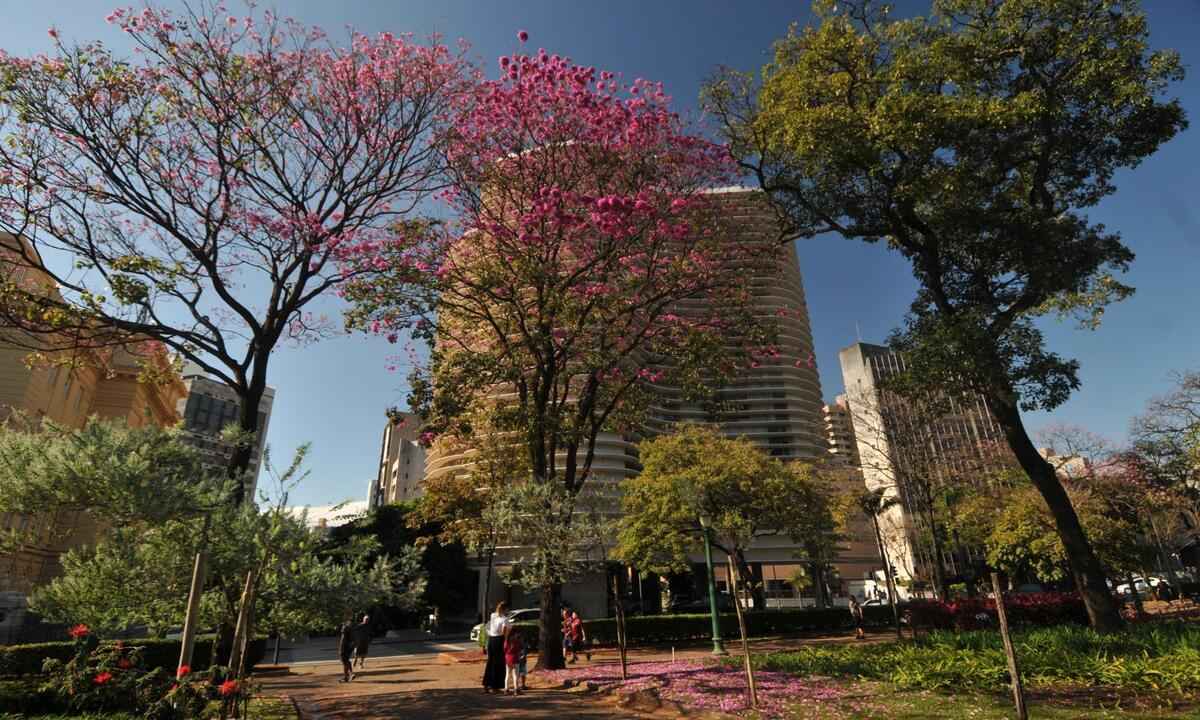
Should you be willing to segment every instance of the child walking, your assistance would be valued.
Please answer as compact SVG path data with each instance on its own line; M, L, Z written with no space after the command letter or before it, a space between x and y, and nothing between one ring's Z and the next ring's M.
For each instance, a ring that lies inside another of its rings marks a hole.
M521 650L518 659L518 692L522 692L526 689L527 673L527 659L529 652L529 647L523 642L521 642Z
M524 688L524 674L525 646L520 631L510 627L505 637L504 646L504 654L506 667L505 682L505 693L521 694Z

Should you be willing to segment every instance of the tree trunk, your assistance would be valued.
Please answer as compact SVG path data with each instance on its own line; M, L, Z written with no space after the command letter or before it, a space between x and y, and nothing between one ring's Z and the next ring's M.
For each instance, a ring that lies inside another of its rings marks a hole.
M727 555L730 577L730 584L737 616L743 651L744 668L746 674L750 708L757 708L757 690L749 647L747 633L741 601L737 588L738 570L735 565L732 555Z
M1022 468L1043 497L1053 517L1067 556L1072 576L1086 608L1092 628L1099 632L1111 632L1121 627L1123 623L1116 604L1107 586L1106 574L1089 541L1069 498L1054 469L1038 452L1026 432L1011 391L1003 396L994 391L986 395L987 404L1004 432L1008 443Z
M227 471L230 478L238 480L233 490L233 503L239 506L247 500L254 502L253 491L246 486L252 479L246 476L255 452L256 437L259 426L259 405L265 392L265 373L261 381L256 377L244 394L240 394L239 401L240 405L238 427L240 431L248 436L248 443L235 443ZM248 489L252 495L247 498Z
M627 680L627 663L624 606L619 574L614 574L612 578L612 588L615 600L615 612L618 650L621 666L621 677L623 681Z
M1017 716L1018 720L1027 720L1028 716L1019 665L1009 631L1005 602L997 573L993 572L991 578L997 613L1011 684Z
M896 635L898 640L902 638L902 631L898 605L899 600L895 585L891 566L883 543L877 515L872 515L871 518L877 542L877 548L884 566L885 576L885 582L889 595L889 604L891 605Z
M253 569L247 572L243 592L240 599L238 616L230 652L229 664L231 677L240 678L242 669L241 664L244 641L249 631L250 617L250 610L252 605L256 580L256 573Z
M931 567L934 593L938 600L945 602L949 600L946 587L943 557L943 547L935 515L932 508L932 500L930 500L926 513L926 521L928 522L932 547L932 562Z
M490 603L490 591L493 572L496 546L494 537L488 551L488 561L484 587L483 606L480 621L486 623L488 619L488 607Z
M542 587L540 606L538 659L534 670L554 670L566 668L562 650L561 613L561 584L549 584Z
M823 608L829 606L829 599L824 574L823 564L816 560L812 560L809 564L810 572L810 577L813 587L814 598L817 606Z

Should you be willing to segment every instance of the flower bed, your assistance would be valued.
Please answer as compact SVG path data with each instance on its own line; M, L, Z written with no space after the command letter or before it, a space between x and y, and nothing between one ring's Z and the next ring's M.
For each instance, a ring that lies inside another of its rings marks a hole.
M543 677L557 683L593 683L603 690L622 696L653 689L664 700L678 702L689 710L741 713L749 710L744 673L740 670L716 662L678 661L666 662L632 663L628 667L628 681L621 681L619 664L604 664L539 673ZM791 707L798 704L819 708L827 706L830 713L837 713L833 706L856 711L860 709L845 688L818 679L800 678L781 672L760 671L755 674L758 690L759 704L758 713L761 718L789 718ZM829 714L822 717L838 717L840 714Z

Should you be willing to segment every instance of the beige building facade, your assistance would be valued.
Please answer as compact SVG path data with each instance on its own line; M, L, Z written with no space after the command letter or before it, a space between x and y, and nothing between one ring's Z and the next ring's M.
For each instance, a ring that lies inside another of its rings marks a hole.
M929 403L914 402L885 388L885 381L906 369L904 355L885 346L857 343L842 350L839 356L846 392L845 397L865 486L899 500L879 518L884 545L901 582L930 581L933 563L939 561L947 577L958 573L960 559L954 551L970 549L943 547L943 557L935 561L928 538L930 530L926 515L921 509L931 504L930 489L951 481L978 481L1011 462L1003 433L978 395L932 398Z
M422 492L422 482L425 472L426 452L418 442L418 419L413 413L398 413L389 418L382 434L378 472L370 485L368 496L368 507L372 509L381 506L416 499Z

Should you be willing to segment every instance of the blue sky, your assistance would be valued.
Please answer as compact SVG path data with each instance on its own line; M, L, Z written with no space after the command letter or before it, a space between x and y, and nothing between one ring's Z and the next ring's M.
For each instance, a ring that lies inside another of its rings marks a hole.
M530 45L570 56L581 63L663 82L681 111L694 111L700 84L719 65L755 70L766 60L771 41L785 34L789 23L808 18L806 1L609 0L602 3L562 0L507 2L452 0L303 0L260 4L336 34L347 25L364 32L438 32L450 39L465 38L490 70L496 56L515 50L517 29L530 31ZM1200 129L1184 133L1137 169L1118 178L1119 193L1092 212L1093 219L1121 232L1138 257L1126 280L1138 288L1133 298L1111 309L1098 332L1080 332L1067 325L1046 325L1051 348L1080 359L1083 388L1051 416L1036 413L1026 420L1033 429L1055 422L1080 425L1118 442L1148 398L1168 390L1171 370L1200 369L1200 339L1194 310L1200 302L1200 209L1194 201L1200 181ZM385 407L404 403L404 376L384 369L395 348L380 340L353 335L302 348L281 348L272 360L270 381L278 391L268 440L281 462L300 442L312 441L310 480L292 495L297 503L324 503L363 497L376 466ZM799 244L824 395L830 399L842 389L836 353L857 338L878 343L899 323L916 287L906 263L883 248L834 238L817 238ZM116 49L125 45L121 33L102 19L117 4L111 0L58 0L50 4L20 0L6 4L4 22L0 24L0 47L15 55L48 50L47 27L55 25L67 41L100 39ZM1146 0L1155 46L1179 49L1192 75L1173 90L1200 124L1200 70L1193 67L1195 38L1200 37L1200 3L1195 0ZM901 13L925 10L929 3L899 2Z

